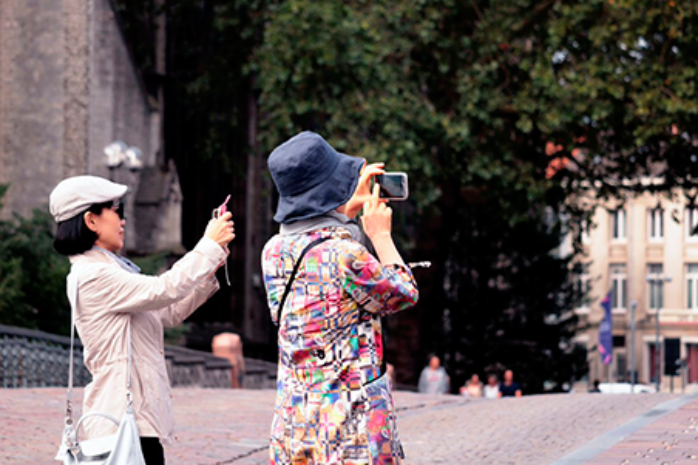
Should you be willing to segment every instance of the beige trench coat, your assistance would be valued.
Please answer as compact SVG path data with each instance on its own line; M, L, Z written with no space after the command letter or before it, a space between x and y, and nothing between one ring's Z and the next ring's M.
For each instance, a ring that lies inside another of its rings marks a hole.
M218 289L218 281L209 277L226 255L224 249L211 239L203 238L194 249L183 257L168 271L157 277L131 273L125 270L109 255L96 249L71 257L71 275L77 277L76 327L84 347L84 361L93 378L84 391L83 414L95 411L107 413L120 420L126 408L126 385L128 365L128 330L131 325L133 346L132 389L135 414L140 435L144 437L157 437L169 444L174 438L174 425L171 390L164 357L163 327L171 327L180 323L191 314ZM89 418L79 436L83 438L97 437L114 433L116 428L107 420Z

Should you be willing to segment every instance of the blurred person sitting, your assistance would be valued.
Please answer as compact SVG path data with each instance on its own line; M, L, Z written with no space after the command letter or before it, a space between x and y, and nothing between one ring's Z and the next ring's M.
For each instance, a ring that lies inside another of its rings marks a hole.
M480 380L479 375L473 374L466 384L460 388L460 394L467 397L471 397L478 398L483 396L483 384Z
M494 374L490 374L488 377L488 381L487 385L485 385L483 390L485 398L490 399L495 399L500 397L499 382L497 376Z
M518 383L514 382L514 376L512 370L506 370L504 374L504 382L499 386L500 392L500 397L522 397L522 392L521 387Z
M420 393L435 394L446 394L449 389L450 379L444 368L440 366L440 360L438 356L430 354L428 366L423 369L420 376L418 388Z

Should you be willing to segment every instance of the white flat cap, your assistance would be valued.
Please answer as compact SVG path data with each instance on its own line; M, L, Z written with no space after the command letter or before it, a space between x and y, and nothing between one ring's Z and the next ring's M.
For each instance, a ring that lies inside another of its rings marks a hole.
M72 218L88 209L91 205L119 199L125 195L128 190L128 186L112 182L106 179L95 176L83 175L65 179L58 184L51 193L49 198L50 212L58 223Z

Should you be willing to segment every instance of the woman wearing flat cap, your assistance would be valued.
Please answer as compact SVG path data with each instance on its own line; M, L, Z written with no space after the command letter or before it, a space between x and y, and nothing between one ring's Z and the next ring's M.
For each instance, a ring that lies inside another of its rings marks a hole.
M268 165L280 197L274 220L281 223L280 233L268 241L263 252L263 273L272 320L279 325L279 359L276 408L271 430L270 461L276 464L396 464L404 456L397 435L391 391L384 363L381 317L409 308L417 302L418 292L412 272L404 263L391 238L391 211L379 197L378 185L370 190L370 178L383 172L381 164L365 165L365 160L338 153L318 134L303 131L278 147L269 156ZM361 243L362 231L353 220L363 207L363 230L375 249L376 258Z
M145 460L148 465L166 463L161 442L168 443L173 439L174 426L170 388L164 356L163 328L177 325L190 315L218 289L215 272L227 258L227 245L235 236L230 212L210 222L200 242L168 271L158 277L141 275L136 265L117 254L124 244L123 198L128 187L96 176L76 176L61 181L50 195L50 210L58 224L54 247L59 253L69 256L72 268L67 283L77 285L77 299L73 302L75 323L84 348L84 363L92 375L92 381L84 390L83 413L103 412L120 419L126 408L129 346L133 348L130 369L133 406ZM89 419L79 437L88 439L113 434L116 428L109 421Z

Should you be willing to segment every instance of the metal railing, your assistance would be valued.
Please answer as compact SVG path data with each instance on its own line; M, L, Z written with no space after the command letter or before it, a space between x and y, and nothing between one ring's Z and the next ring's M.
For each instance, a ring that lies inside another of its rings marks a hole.
M23 388L67 386L69 361L70 338L29 329L0 325L0 388ZM165 351L166 363L172 386L189 386L217 388L231 388L232 366L228 360L217 357L209 353L196 351L178 347L166 346ZM82 344L76 339L74 363L74 382L76 386L84 386L92 379L83 362Z
M66 386L68 379L70 338L50 334L39 331L22 328L0 325L0 387L8 388ZM92 378L83 363L82 346L77 340L75 346L74 371L74 378L76 386L84 386Z

